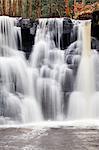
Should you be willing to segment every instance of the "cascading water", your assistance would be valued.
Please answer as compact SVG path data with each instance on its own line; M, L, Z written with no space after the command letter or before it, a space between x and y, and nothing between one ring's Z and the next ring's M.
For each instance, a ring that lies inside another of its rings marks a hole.
M36 91L35 91L37 99L41 104L44 116L45 119L49 120L62 120L63 118L63 90L62 83L64 87L64 83L67 73L68 72L72 72L68 67L64 60L64 51L61 51L60 48L60 38L62 33L63 27L63 19L59 19L57 18L55 19L40 19L39 22L39 27L38 25L35 41L35 43L31 57L31 63L34 71L34 69L36 69L38 73L38 76L36 80ZM57 45L58 48L57 49L54 41L56 41Z
M21 32L20 28L15 27L16 19L2 16L1 18L0 16L0 124L6 124L22 122L26 123L29 122L36 120L41 120L42 118L42 116L39 105L35 99L32 86L33 78L32 80L33 72L29 68L23 55L22 52L18 51L18 43L17 39L19 39L21 45Z
M39 23L35 39L35 44L31 55L30 60L28 64L22 52L17 50L18 41L16 40L19 39L21 44L21 35L20 28L15 27L16 20L8 17L0 17L1 41L1 47L0 52L1 56L0 63L0 98L0 124L21 123L26 123L35 121L52 120L62 120L64 115L63 114L63 96L64 82L67 75L67 71L72 77L72 71L68 67L64 60L64 51L60 51L60 38L62 33L63 27L63 19L43 19L39 20ZM56 41L56 46L54 41L54 40ZM10 37L11 34L11 39ZM57 49L56 47L57 44Z
M57 18L43 19L39 19L39 24L37 28L35 39L35 43L29 61L26 60L22 51L18 51L18 42L21 48L21 35L20 28L15 26L16 22L16 19L2 16L4 17L0 17L0 124L9 124L37 122L47 120L62 121L79 119L92 118L99 117L98 106L98 100L99 94L95 91L99 91L99 84L95 82L99 79L99 72L97 68L99 63L98 59L98 55L96 51L91 51L90 45L91 41L90 36L91 21L73 21L74 27L71 35L73 40L74 29L78 28L78 40L70 45L65 51L61 50L61 37L63 33L63 18L59 19ZM74 91L72 90L74 86Z
M72 92L72 93L69 100L68 115L68 119L72 120L89 119L94 119L99 118L98 103L98 95L96 92L96 85L97 79L95 82L96 77L95 76L97 71L95 69L97 66L98 61L96 61L96 59L98 55L96 51L91 51L91 21L84 21L86 22L81 22L79 26L79 30L80 36L77 36L82 38L78 38L78 43L80 40L81 45L79 48L83 47L82 48L82 53L81 60L79 65L78 72L76 78L76 80L74 88L74 92Z

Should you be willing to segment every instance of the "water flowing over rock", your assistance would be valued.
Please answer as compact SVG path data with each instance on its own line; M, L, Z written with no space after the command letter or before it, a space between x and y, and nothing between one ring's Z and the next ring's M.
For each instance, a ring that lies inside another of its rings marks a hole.
M34 45L35 41L35 35L37 30L37 26L39 22L39 20L35 20L20 18L18 18L17 21L17 26L20 27L21 27L22 41L22 49L25 53L27 58L29 58L30 54L32 50L32 46ZM63 18L63 26L62 30L64 31L62 33L59 38L57 33L58 31L59 30L57 21L56 20L58 19L54 19L54 17L52 22L50 22L50 30L53 30L54 32L53 37L54 35L54 41L57 48L60 43L61 50L62 49L66 49L69 45L71 42L70 37L71 39L71 32L73 27L73 23L72 23L71 19L67 18Z
M76 21L65 18L43 18L38 20L33 29L34 22L27 20L23 21L20 17L20 21L14 18L4 17L4 16L0 18L0 83L0 124L9 124L24 123L37 122L47 120L52 120L57 121L71 119L78 119L92 117L94 118L99 116L97 103L98 105L99 78L98 63L99 65L98 56L98 40L92 37L93 43L92 41L92 46L94 50L91 51L91 35L90 28L83 34L85 28L88 24L92 25L90 21ZM26 53L29 45L30 44L32 51L28 51L30 56L27 61L24 51ZM28 39L33 42L32 44L22 43ZM87 37L87 33L89 30L89 37ZM62 45L62 41L67 43ZM85 114L88 109L88 115ZM94 105L93 99L96 101ZM86 35L87 39L84 39ZM30 38L30 34L32 35ZM22 40L21 35L23 38Z
M4 124L7 123L30 122L36 120L41 120L42 117L38 103L35 98L33 94L32 87L32 81L33 83L32 74L32 69L28 67L28 65L22 52L18 51L18 39L20 39L20 45L22 44L21 41L21 32L20 28L15 26L16 22L16 19L11 18L7 17L0 17L0 47L1 45L0 50L0 123ZM34 115L32 114L35 114L35 111L37 115ZM36 116L39 115L38 117Z
M86 22L81 22L81 24L79 27L79 32L78 41L82 42L82 44L80 44L82 51L80 52L81 54L80 62L79 65L76 77L75 83L74 90L71 94L69 101L68 112L68 119L74 120L79 119L77 120L84 119L95 119L99 117L99 112L97 107L98 105L98 100L97 102L98 96L98 95L96 91L97 85L99 85L98 78L98 69L96 69L99 62L97 59L97 57L99 57L97 52L96 50L92 51L91 50L91 22L89 21L84 21ZM78 50L80 50L79 48Z

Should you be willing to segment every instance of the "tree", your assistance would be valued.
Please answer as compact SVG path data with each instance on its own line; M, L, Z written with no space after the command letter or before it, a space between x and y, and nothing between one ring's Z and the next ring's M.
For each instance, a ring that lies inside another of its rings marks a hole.
M13 0L13 16L16 16L16 8L17 0Z
M35 0L35 4L36 12L36 18L40 18L41 16L41 0Z
M0 0L0 15L2 15L2 1Z
M42 7L41 11L42 9L41 13L42 11L42 16L45 17L61 17L65 15L65 1L63 0L49 0L51 1L47 0L42 0Z
M22 16L23 9L22 8L22 0L18 0L18 16Z
M31 19L32 15L32 0L29 0L29 11L28 15Z
M12 6L11 0L9 0L9 15L12 16L12 11L13 13Z
M2 14L5 15L6 15L6 0L2 0Z
M66 12L66 16L69 16L69 2L70 1L66 0L65 1Z
M90 4L98 0L0 0L0 15L5 15L16 16L20 16L33 18L48 17L57 17L70 16L70 13L74 13L76 9L76 2L78 3L83 1L83 3L88 4ZM80 5L79 6L80 8Z

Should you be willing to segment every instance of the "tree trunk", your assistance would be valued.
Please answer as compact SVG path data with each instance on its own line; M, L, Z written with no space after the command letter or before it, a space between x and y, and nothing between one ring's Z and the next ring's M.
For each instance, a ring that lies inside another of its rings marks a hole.
M2 0L0 0L0 15L2 15Z
M49 6L49 14L51 18L52 16L52 6L50 1Z
M41 16L41 0L35 0L36 12L36 18L40 18Z
M28 13L28 17L30 17L31 19L32 15L32 0L29 0L28 4L29 2L29 7L28 10L29 8Z
M23 12L22 5L22 0L18 0L18 16L22 16L22 10Z
M6 15L6 0L3 0L2 3L2 15Z
M74 0L74 16L76 13L76 0Z
M16 16L16 12L17 6L16 8L17 4L17 0L13 0L13 16Z
M12 4L11 0L9 0L8 2L9 6L8 4L8 10L9 16L12 16L13 15Z
M69 16L69 4L68 0L65 0L66 10L66 16Z

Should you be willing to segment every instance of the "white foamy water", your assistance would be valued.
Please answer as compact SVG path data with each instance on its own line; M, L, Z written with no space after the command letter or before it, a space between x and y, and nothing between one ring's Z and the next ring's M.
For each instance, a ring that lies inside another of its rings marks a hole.
M61 83L62 82L62 78L66 72L66 71L68 68L64 61L64 51L61 51L60 48L60 38L62 33L63 27L63 19L59 19L58 18L54 19L40 19L36 34L35 41L35 45L34 45L32 54L30 59L31 61L31 65L35 70L35 67L38 71L38 76L36 82L36 90L35 92L37 96L36 96L42 107L43 112L45 119L55 120L59 120L63 119L63 99ZM54 40L55 37L57 39L58 47L56 48Z
M97 71L95 69L98 62L97 60L97 64L95 60L98 56L96 52L95 54L94 51L91 51L91 22L89 21L85 21L87 22L82 22L82 23L79 27L79 36L77 36L82 38L78 38L78 41L82 40L82 54L80 64L79 66L77 75L74 89L74 93L73 91L70 97L68 112L68 118L72 120L81 119L95 119L99 118L99 114L98 107L99 107L98 102L98 92L96 92L96 84L97 80L95 80L95 76Z
M89 119L91 124L96 124L99 117L98 104L99 92L99 83L97 82L99 78L99 72L97 68L99 63L98 58L98 53L95 51L91 51L91 34L90 36L91 22L89 21L83 21L75 23L74 28L78 25L78 40L70 45L66 52L61 50L61 43L60 39L63 33L63 18L59 19L58 18L42 19L39 20L39 24L37 28L35 39L35 43L29 60L26 60L23 52L18 50L18 44L21 45L21 32L20 28L15 26L16 22L16 19L7 17L0 17L0 81L0 124L2 125L10 124L10 126L14 124L27 124L47 126L56 126L56 124L60 126L72 126L70 125L79 126L81 122L87 124ZM71 66L66 62L70 53L72 53ZM76 76L75 73L75 68L79 65Z
M65 79L65 73L68 69L68 68L64 61L64 52L60 50L60 42L59 42L63 27L63 19L49 19L51 20L46 19L40 20L36 35L34 48L31 56L30 63L25 60L24 54L20 51L18 51L18 37L21 45L21 32L20 28L15 27L16 19L11 18L7 17L1 17L0 19L1 47L0 52L1 56L0 61L0 99L0 124L10 124L27 123L44 120L44 119L49 120L63 120L63 99L61 83L63 79L61 78L64 77ZM54 36L57 40L58 48L56 48L54 41ZM55 32L53 29L53 24L54 26Z
M32 82L33 84L32 72L32 68L30 72L30 70L28 65L22 52L18 51L18 38L21 45L21 32L20 28L15 27L16 19L3 16L1 17L0 18L0 66L0 124L8 124L25 123L32 122L30 121L42 120L42 114L39 107L38 103L33 93L33 88Z

